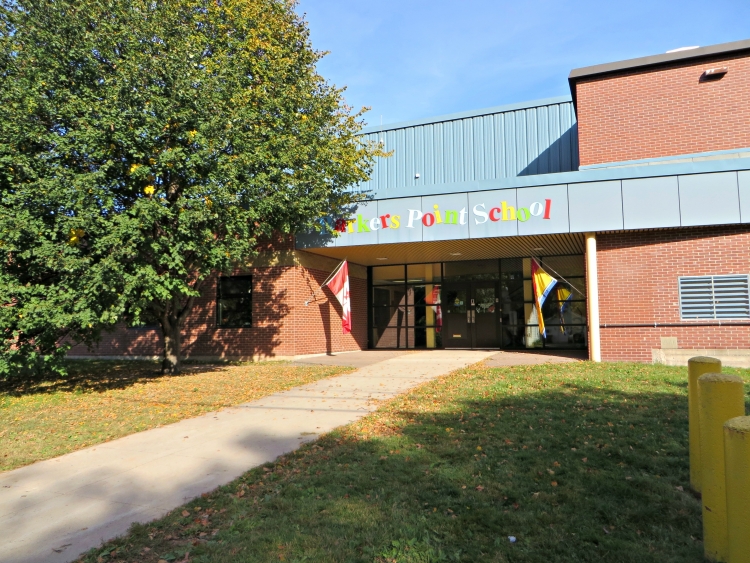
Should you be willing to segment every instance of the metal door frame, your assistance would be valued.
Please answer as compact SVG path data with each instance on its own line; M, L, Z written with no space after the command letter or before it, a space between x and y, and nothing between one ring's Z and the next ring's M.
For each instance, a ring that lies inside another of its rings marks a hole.
M465 289L468 302L466 306L467 322L469 345L468 349L501 349L500 342L500 317L497 305L499 302L499 280L466 280L464 281L444 282L441 286L441 302L445 307L444 294L442 293L454 289ZM477 345L476 324L476 288L494 288L495 292L495 300L496 306L494 312L494 322L496 330L495 344L491 346L484 346L480 347ZM467 349L464 347L455 347L447 346L447 338L444 337L443 343L443 347L447 349Z

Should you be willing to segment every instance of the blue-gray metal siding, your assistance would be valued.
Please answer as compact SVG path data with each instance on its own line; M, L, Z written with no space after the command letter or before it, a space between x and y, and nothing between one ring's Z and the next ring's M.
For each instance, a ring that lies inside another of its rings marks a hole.
M574 171L578 169L578 145L576 121L572 101L555 103L413 125L384 127L382 131L371 131L362 135L365 139L382 144L384 151L394 151L391 157L377 159L370 181L360 185L360 189L370 191L399 188L408 188L540 174Z

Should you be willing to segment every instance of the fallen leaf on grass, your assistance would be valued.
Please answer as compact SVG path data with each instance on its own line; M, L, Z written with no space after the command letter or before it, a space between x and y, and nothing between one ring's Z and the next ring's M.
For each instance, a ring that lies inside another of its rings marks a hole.
M558 485L557 481L552 481L551 484L552 487L557 487Z
M190 515L190 512L186 511L188 510L183 510L182 513L181 513L183 517L186 517Z

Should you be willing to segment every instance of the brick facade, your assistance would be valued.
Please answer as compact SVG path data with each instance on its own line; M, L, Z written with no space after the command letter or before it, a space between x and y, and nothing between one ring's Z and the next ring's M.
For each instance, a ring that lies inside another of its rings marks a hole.
M732 321L722 321L722 326L696 326L711 321L684 321L680 319L678 288L678 276L735 274L750 274L750 225L682 228L657 231L644 231L599 234L597 243L602 358L605 361L652 361L652 349L661 348L661 337L676 337L680 349L747 349L750 345L750 326L732 326ZM651 323L674 323L682 325L677 327L607 327L603 325L644 324Z
M239 359L282 357L367 349L367 280L350 274L353 324L351 335L343 335L341 325L341 306L328 289L323 289L307 307L304 303L329 274L330 270L294 265L254 267L240 273L253 275L253 326L248 328L218 328L216 322L217 277L213 277L204 289L185 323L182 344L184 357L202 359L230 358ZM120 356L153 357L163 354L161 329L130 329L121 327L105 335L98 347L90 351L80 345L71 350L70 355L75 357L90 356L116 357ZM287 243L265 246L264 251L293 251Z
M698 59L583 78L576 82L576 90L580 164L587 165L750 147L750 52L739 55ZM704 70L716 67L728 67L728 73L720 79L700 80Z

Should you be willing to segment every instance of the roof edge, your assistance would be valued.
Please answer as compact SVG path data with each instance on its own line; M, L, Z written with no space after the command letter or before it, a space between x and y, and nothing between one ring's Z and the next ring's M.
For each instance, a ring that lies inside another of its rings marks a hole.
M585 77L631 69L658 65L675 62L733 53L745 50L750 50L750 39L718 44L699 48L660 54L577 68L572 70L569 75L569 82Z
M404 121L391 124L377 125L371 125L363 128L358 134L367 134L399 129L416 126L443 122L494 114L549 105L553 105L572 102L572 97L568 95L556 97L510 104L437 116L433 117Z

